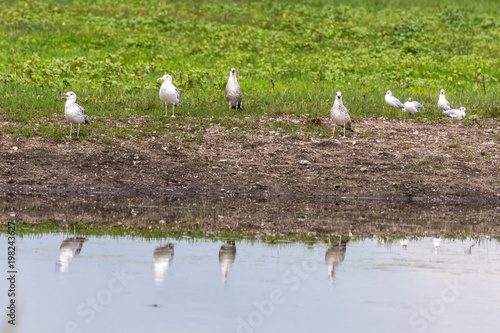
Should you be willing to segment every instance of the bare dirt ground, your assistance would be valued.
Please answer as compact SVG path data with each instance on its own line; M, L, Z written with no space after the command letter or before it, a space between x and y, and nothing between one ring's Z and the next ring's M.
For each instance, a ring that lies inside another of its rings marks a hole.
M415 201L500 202L500 122L496 120L478 120L473 126L451 121L439 124L397 119L366 118L356 123L356 132L348 134L348 139L315 137L308 141L298 140L277 132L270 133L262 126L258 129L247 131L245 139L229 140L223 138L224 128L214 124L204 135L204 142L185 147L181 141L177 148L166 147L153 137L141 142L124 140L112 145L76 140L65 143L58 143L35 138L17 140L10 136L0 136L0 188L4 192L58 192L87 194L104 193L123 195L152 194L217 195L292 196L371 197ZM330 126L330 121L323 117L322 122ZM262 117L261 124L270 120Z
M113 145L84 141L58 143L36 138L17 140L9 136L0 136L0 198L1 224L5 224L15 216L18 221L30 223L58 222L65 223L110 223L116 226L134 225L155 230L167 227L182 233L195 229L206 235L216 235L226 230L256 235L350 235L357 236L410 234L414 235L467 234L487 233L500 236L500 122L496 120L480 121L471 126L451 121L440 124L404 120L365 119L356 123L356 132L348 134L348 138L315 137L307 141L294 139L281 133L266 131L263 124L271 119L263 118L258 129L246 131L244 140L227 140L227 130L215 124L204 133L204 142L193 145L180 142L176 149L161 143L154 137L141 142L125 140ZM329 120L325 118L321 121L330 126Z

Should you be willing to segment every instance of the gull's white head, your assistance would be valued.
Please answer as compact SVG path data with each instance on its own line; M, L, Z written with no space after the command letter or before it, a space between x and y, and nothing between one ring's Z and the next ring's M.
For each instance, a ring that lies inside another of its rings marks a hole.
M230 71L230 75L232 76L236 76L236 69L234 68L233 67Z
M408 102L412 102L412 98L410 98L412 97L408 98Z
M386 95L392 96L392 94L391 90L388 90L386 93Z
M68 92L64 94L62 94L62 98L66 99L70 101L76 101L76 94L73 92Z
M336 94L336 96L337 100L342 101L342 94L339 90Z
M162 81L172 83L172 77L169 75L164 75L164 76L158 79L158 81Z
M465 107L460 107L459 110L463 112L467 111Z
M445 93L444 89L441 89L440 91L440 95L444 96L445 94Z

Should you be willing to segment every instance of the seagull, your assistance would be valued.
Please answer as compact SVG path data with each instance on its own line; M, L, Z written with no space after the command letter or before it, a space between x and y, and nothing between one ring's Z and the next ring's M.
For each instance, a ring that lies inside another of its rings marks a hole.
M178 90L172 83L172 77L169 75L164 75L163 77L158 79L158 81L163 81L159 91L159 96L161 101L165 102L165 108L166 112L165 115L167 117L168 105L172 105L173 113L171 117L175 117L175 106L181 106L180 101L180 95Z
M392 93L389 89L385 94L385 100L388 105L394 108L403 109L404 109L404 106L396 97L392 96Z
M231 108L238 109L242 109L242 95L241 88L237 81L236 74L236 69L232 68L230 71L230 75L225 90L225 97L229 104L229 111Z
M425 109L419 102L413 101L411 97L409 97L407 102L404 103L404 111L406 111L411 115L421 111L425 111Z
M343 126L344 130L344 139L345 137L345 129L352 131L351 126L351 120L349 112L347 108L343 105L342 100L342 94L339 90L336 94L336 98L332 107L330 111L330 117L334 123L333 134L335 133L336 125Z
M454 118L459 117L463 118L467 115L465 113L466 109L465 107L461 107L457 110L458 109L443 110L443 114L444 113L450 117Z
M66 99L65 108L65 118L69 121L71 126L70 129L70 138L72 134L72 124L78 124L77 139L79 136L80 124L91 124L84 108L76 103L77 95L73 92L66 92L68 93L62 94L62 98Z
M439 109L439 110L443 111L444 110L451 110L451 108L450 104L447 100L445 96L445 92L444 89L441 89L439 99L437 105Z

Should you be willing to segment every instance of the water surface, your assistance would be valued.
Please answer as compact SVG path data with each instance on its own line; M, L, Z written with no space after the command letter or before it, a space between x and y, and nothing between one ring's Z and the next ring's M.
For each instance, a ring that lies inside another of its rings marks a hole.
M485 238L460 240L438 240L428 237L402 242L387 243L378 238L353 241L341 245L269 244L243 241L229 242L192 239L188 238L148 240L128 237L92 236L80 239L70 234L24 235L17 238L18 290L18 323L15 332L327 332L335 331L356 332L462 332L466 331L497 332L500 309L500 246L498 241ZM6 235L0 237L0 253L6 253ZM7 290L6 280L1 279L0 290ZM2 291L3 303L8 301Z

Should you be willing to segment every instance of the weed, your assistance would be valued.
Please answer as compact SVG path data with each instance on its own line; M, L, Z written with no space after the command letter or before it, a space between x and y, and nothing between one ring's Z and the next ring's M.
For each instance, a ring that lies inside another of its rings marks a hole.
M493 154L487 151L481 151L481 155L491 159L493 159Z
M460 150L461 148L461 140L453 140L448 146L448 148L453 149L455 149Z

